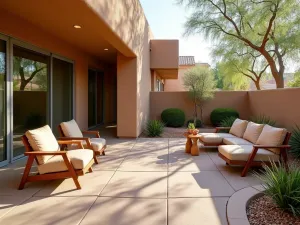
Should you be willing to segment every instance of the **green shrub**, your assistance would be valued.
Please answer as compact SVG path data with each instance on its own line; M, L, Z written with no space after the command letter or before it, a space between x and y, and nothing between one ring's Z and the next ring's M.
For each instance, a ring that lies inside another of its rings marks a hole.
M224 119L223 119L220 124L221 127L231 127L234 122L236 119L236 117L228 117Z
M269 116L264 115L260 115L258 116L254 116L250 118L250 122L251 121L255 123L262 124L267 124L271 126L275 126L276 125L276 121L272 120Z
M149 120L146 125L146 135L150 137L155 137L160 136L163 132L164 125L161 121L157 120Z
M185 119L185 115L183 111L179 109L175 108L168 108L170 109L165 109L161 114L161 118L164 123L167 127L181 127L184 125Z
M293 129L292 134L292 135L290 139L289 143L291 146L290 152L297 158L300 158L300 127L298 126L297 126Z
M228 117L230 117L239 118L239 114L236 110L229 108L217 108L212 111L210 116L211 122L214 126L220 126L222 120L223 120Z
M289 169L288 172L282 164L278 166L273 162L270 167L264 165L264 171L260 174L256 173L256 175L259 179L263 181L263 185L265 189L265 194L271 197L278 207L286 211L292 212L294 216L300 216L300 169L297 165L293 164L289 165Z
M202 127L202 123L201 120L197 119L196 122L196 128L201 128ZM189 123L194 123L194 121L195 120L191 119L187 121L187 127Z

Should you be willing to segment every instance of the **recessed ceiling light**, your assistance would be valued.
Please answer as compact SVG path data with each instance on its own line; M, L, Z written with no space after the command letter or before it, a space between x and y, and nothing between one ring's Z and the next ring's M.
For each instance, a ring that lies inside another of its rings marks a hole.
M79 25L74 25L75 30L76 29L80 29L82 27Z
M108 49L106 48L103 50L108 51Z

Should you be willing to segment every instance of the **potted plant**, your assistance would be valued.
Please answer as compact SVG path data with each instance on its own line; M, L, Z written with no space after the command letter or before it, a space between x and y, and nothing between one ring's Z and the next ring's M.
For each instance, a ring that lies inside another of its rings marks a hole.
M194 123L189 123L188 126L188 133L191 134L197 135L199 131L198 129L195 129L195 127Z

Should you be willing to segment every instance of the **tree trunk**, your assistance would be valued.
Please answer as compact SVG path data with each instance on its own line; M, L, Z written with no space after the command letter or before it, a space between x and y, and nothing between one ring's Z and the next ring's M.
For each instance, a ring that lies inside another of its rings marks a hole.
M28 83L29 82L25 82L27 81L21 79L20 90L23 91L24 91L26 86Z
M277 75L279 76L275 77L274 76L276 84L276 88L284 88L284 80L283 75Z
M197 105L195 101L194 104L194 124L196 128L197 116Z
M260 84L259 80L255 80L257 81L253 81L255 85L257 90L261 90L260 85Z

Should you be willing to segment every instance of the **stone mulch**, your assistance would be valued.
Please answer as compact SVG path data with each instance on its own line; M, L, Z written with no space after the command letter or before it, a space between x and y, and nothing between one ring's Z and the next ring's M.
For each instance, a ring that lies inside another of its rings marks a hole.
M284 211L277 207L270 197L264 195L250 202L249 207L248 205L247 212L248 218L250 225L300 225L300 218L294 217L293 214Z

